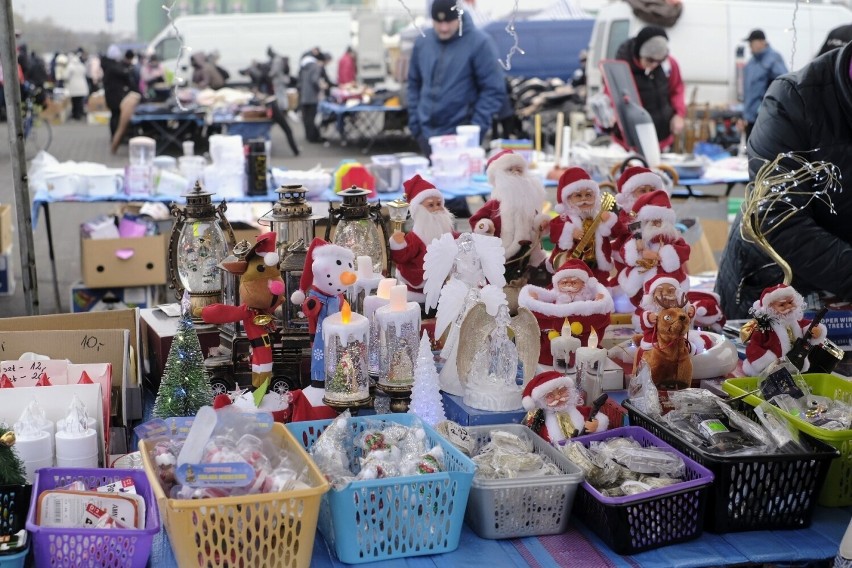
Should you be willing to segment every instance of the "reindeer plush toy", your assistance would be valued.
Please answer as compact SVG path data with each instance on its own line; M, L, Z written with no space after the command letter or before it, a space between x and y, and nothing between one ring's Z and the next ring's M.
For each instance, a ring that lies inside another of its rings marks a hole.
M642 354L642 359L648 363L653 381L660 389L676 390L690 387L692 378L692 365L690 345L687 338L691 320L689 308L685 296L675 305L664 306L657 314L651 347Z

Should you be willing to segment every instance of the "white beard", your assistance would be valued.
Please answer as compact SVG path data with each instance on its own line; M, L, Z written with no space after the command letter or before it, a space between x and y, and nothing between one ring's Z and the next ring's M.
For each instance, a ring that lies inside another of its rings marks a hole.
M435 212L431 212L422 207L418 207L412 214L413 222L412 231L428 246L434 239L439 238L444 234L453 232L454 227L454 216L448 210L444 209Z
M501 232L500 238L506 251L506 258L510 258L519 249L518 242L523 241L536 241L538 237L537 229L534 225L535 216L541 211L546 195L541 179L537 176L528 172L522 175L514 175L502 170L495 173L495 182L491 197L500 202Z
M643 241L648 242L655 238L655 237L662 236L672 241L678 239L679 233L672 222L663 221L660 227L655 227L649 223L643 224L641 231Z
M787 326L793 328L797 326L799 321L804 317L804 312L802 307L794 308L794 309L786 315L782 316L772 309L767 310L773 318L779 323Z
M593 300L595 296L594 292L589 285L583 287L580 291L574 294L559 292L557 293L555 303L560 304L565 303L569 303L577 301L584 301Z

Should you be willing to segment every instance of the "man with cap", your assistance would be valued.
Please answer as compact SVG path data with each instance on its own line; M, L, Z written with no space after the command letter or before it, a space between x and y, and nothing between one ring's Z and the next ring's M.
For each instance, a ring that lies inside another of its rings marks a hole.
M756 121L761 103L770 83L777 77L788 71L781 55L770 46L763 31L755 28L744 41L748 42L752 56L746 65L743 72L743 91L744 95L743 112L743 118L738 121L738 126L743 129L747 138L749 137Z
M616 59L626 61L629 66L637 88L642 105L652 118L658 137L660 148L665 149L671 145L675 136L683 130L686 111L683 80L677 63L669 53L668 38L664 29L656 26L646 26L634 37L621 44L616 53Z
M633 238L626 241L621 252L626 266L618 275L618 282L635 307L638 306L642 298L643 287L646 282L659 274L665 274L679 283L684 290L688 288L688 280L683 266L689 259L690 247L680 235L675 225L676 215L667 194L660 189L643 195L633 205L633 216L640 224L640 232Z
M425 36L417 38L410 58L407 88L408 126L424 155L430 156L429 137L454 134L457 126L470 124L480 126L481 137L485 135L491 126L493 116L500 111L508 96L505 85L504 74L495 45L488 35L476 28L469 13L465 12L460 16L455 0L433 0L431 8L433 29L426 31Z
M605 332L610 323L610 317L614 309L613 300L606 286L597 280L583 261L571 258L566 262L552 275L552 288L544 288L529 284L521 289L518 299L518 305L529 309L537 319L541 331L540 340L541 346L539 363L545 365L553 365L551 345L552 333L561 334L563 327L567 324L571 329L572 335L579 340L579 345L586 346L590 335L593 329L599 338L603 338ZM568 368L572 367L572 362L568 360Z
M606 286L610 285L610 271L613 267L610 239L612 230L617 221L617 216L609 211L601 211L601 196L599 187L586 171L578 167L570 167L560 177L557 188L557 202L556 211L561 215L550 222L550 239L555 245L547 264L548 270L552 272L573 255L580 244L586 242L582 252L575 252L589 267L599 282ZM600 214L601 222L593 228L595 218ZM589 233L594 230L593 238Z
M487 161L486 172L492 191L490 199L470 217L469 222L474 233L491 235L501 238L505 252L506 264L506 280L510 282L520 277L528 266L539 266L547 255L542 251L540 239L549 222L549 217L542 213L546 194L540 177L531 173L524 158L510 150L502 150Z
M609 427L609 418L601 411L593 417L589 416L591 408L586 406L571 377L566 376L557 371L546 371L535 376L526 386L523 393L522 404L528 413L522 422L552 445L583 433L603 432Z
M394 231L389 240L391 260L396 264L396 278L408 286L408 291L423 294L424 274L423 266L428 244L449 232L454 238L459 235L454 229L454 216L444 207L444 198L437 188L418 174L404 182L405 197L409 204L409 209L413 221L412 230L406 234L401 231Z
M746 340L746 357L743 363L743 371L748 376L757 376L774 361L788 353L796 340L802 338L811 321L803 318L805 305L803 297L793 288L783 283L765 289L758 300L754 302L751 313L755 318L755 324L749 327L752 335ZM814 344L822 343L827 338L827 329L823 323L814 327L809 343ZM802 371L807 371L810 363L806 357Z

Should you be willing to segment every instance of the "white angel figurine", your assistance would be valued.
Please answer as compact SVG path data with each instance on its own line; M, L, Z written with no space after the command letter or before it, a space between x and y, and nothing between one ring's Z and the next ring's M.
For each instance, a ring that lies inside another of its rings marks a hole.
M459 396L464 396L464 389L460 381L456 361L460 329L465 316L470 309L479 302L483 302L489 315L496 316L499 305L506 305L504 269L505 258L502 242L499 238L480 234L464 233L455 240L451 234L445 234L428 245L424 261L424 292L426 296L426 309L437 307L435 337L441 337L449 326L449 332L439 357L445 362L440 374L440 386L442 391Z

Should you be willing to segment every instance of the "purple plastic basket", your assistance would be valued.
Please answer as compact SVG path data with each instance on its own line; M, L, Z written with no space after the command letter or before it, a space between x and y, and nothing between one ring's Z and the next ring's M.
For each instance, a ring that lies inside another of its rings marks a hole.
M31 533L36 565L40 567L62 568L81 567L118 568L145 568L150 555L153 538L161 530L157 503L144 470L114 469L43 468L38 470L33 487L31 504L25 528ZM88 488L93 489L128 477L133 479L138 494L142 495L146 503L145 529L78 529L42 527L35 523L39 496L42 492L64 486L74 481L82 481Z
M619 428L581 437L574 440L588 447L592 442L617 437L631 437L645 447L652 446L670 451L683 459L686 467L685 481L671 486L624 497L606 497L585 481L581 485L574 502L574 513L618 554L631 554L697 538L702 532L703 518L708 492L713 480L713 474L706 468L684 455L643 428L633 426Z

